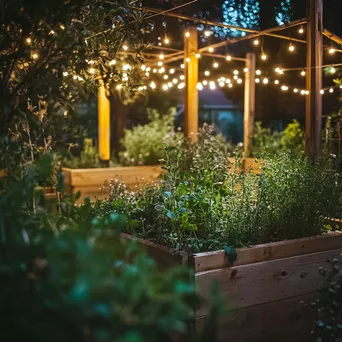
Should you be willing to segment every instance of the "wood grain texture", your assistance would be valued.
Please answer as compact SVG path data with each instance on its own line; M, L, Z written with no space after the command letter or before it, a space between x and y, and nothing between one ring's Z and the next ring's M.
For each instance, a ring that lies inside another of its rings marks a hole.
M196 273L195 278L197 291L200 296L207 299L212 285L214 281L218 282L221 290L221 294L233 310L234 309L248 307L308 294L312 293L318 290L322 284L323 279L319 274L317 269L321 266L326 266L326 261L334 257L340 257L342 248L338 249L287 258L233 267L199 273ZM209 310L207 306L203 305L196 311L196 316L203 316L208 314Z
M238 260L233 265L236 266L278 259L324 251L342 248L342 232L334 232L323 236L283 241L279 242L257 245L250 248L243 248L237 249ZM232 266L229 261L224 251L215 251L217 252L199 253L194 255L195 263L195 273L202 272L218 269L225 268Z
M309 295L272 302L266 304L240 309L230 311L218 322L218 342L229 342L233 341L242 342L254 342L258 341L267 342L305 342L309 341L309 333L315 318L315 313L308 305L312 301L318 298L318 294L307 294ZM196 318L196 330L200 333L208 319L208 316ZM301 304L302 300L306 305Z

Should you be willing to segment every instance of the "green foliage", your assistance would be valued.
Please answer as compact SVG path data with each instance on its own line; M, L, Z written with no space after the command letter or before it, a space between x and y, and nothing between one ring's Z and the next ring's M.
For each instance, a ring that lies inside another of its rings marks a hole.
M155 165L159 164L159 160L164 157L164 144L173 134L173 124L175 112L175 108L171 108L168 113L162 115L154 109L147 109L148 115L149 123L145 125L139 125L130 130L125 130L125 135L121 142L125 152L120 153L120 162L124 165Z
M84 138L83 148L81 152L80 153L80 157L74 157L70 151L69 154L63 161L63 166L75 169L90 168L97 168L101 167L99 155L97 151L97 148L93 146L93 142L92 139L86 138L85 140Z
M341 213L341 179L336 173L335 160L327 158L313 163L302 154L293 154L285 153L273 155L264 155L260 175L255 175L251 170L245 173L241 171L242 161L239 155L235 154L235 162L228 167L228 153L225 145L212 135L212 128L205 126L199 135L199 143L195 144L177 139L170 142L166 148L164 164L167 174L161 182L140 190L135 194L130 193L115 183L110 200L96 203L96 209L99 213L113 211L124 213L129 217L126 224L126 231L177 249L198 252L223 249L228 246L234 247L318 235L324 232L324 217L339 217Z
M258 155L262 153L276 154L288 151L295 152L300 152L304 150L304 133L298 121L294 120L293 122L289 124L283 132L272 132L270 128L263 128L261 122L256 122L255 131L253 138L253 154Z
M186 331L186 326L198 301L194 293L194 285L191 272L182 268L176 268L160 272L155 264L140 248L136 242L123 239L120 234L124 219L113 211L102 218L96 218L89 200L81 206L75 206L73 202L59 202L57 213L48 212L42 196L34 192L37 177L42 176L41 171L45 169L47 161L40 160L26 177L8 187L1 181L0 197L0 308L5 313L0 322L0 336L3 341L25 340L31 342L45 341L88 342L118 341L123 342L148 342L171 341L172 335ZM206 340L199 337L198 341L215 341L215 320L219 310L217 303L221 301L218 297L213 304L213 316L209 320L211 324L205 332Z
M329 267L326 268L320 267L319 270L320 275L324 278L324 283L320 291L320 297L315 301L311 303L311 307L316 311L316 319L311 333L313 342L340 342L342 338L341 306L342 300L342 276L340 266L340 260L336 258L333 259L328 261Z

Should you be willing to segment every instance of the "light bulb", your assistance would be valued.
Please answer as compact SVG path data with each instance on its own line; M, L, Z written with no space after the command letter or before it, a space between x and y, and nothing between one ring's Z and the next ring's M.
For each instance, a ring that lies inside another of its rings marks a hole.
M170 69L169 72L170 74L174 74L175 73L175 69Z
M236 80L239 78L237 75L234 75L233 79Z
M165 37L164 42L167 46L170 42L170 39L167 37Z
M277 85L280 83L279 80L275 80L274 83Z
M211 90L212 90L216 89L216 85L215 82L211 81L210 83L209 81L209 86Z
M265 85L269 83L269 81L266 77L265 79L264 77L263 82Z
M205 76L209 76L210 74L210 72L208 71L206 71L204 72Z
M239 78L237 81L238 84L242 84L243 80L242 82L242 79Z
M231 80L230 79L226 79L226 83L229 84L231 83Z
M27 38L26 41L27 44L31 44L32 42L31 38Z
M334 48L330 48L329 51L330 54L334 54L336 51L336 49Z
M256 46L260 45L260 40L259 39L255 39L253 42L254 45Z
M123 45L123 50L127 51L128 50L128 46L127 45Z
M232 59L232 58L229 54L227 57L226 55L226 60L229 61L233 60Z
M184 74L183 76L182 74L180 77L181 80L184 80L185 78Z
M203 83L203 85L206 85L204 86L208 85L208 81L206 80L204 80Z
M163 67L159 69L159 73L164 73L165 72L165 68Z
M228 86L230 88L234 87L232 86L234 85L230 83Z
M331 87L329 90L330 93L333 93L334 91L333 87L332 89Z
M234 75L238 75L239 73L239 71L238 70L234 70L233 74L234 72Z
M156 85L153 81L150 83L150 87L153 89L157 88L156 87Z
M188 56L185 60L185 62L189 63L190 62L190 58Z
M203 91L203 87L202 83L198 82L200 83L197 83L197 89L201 91L202 89Z
M260 79L258 78L256 78L255 81L256 83L260 83Z
M301 34L305 33L304 32L304 30L303 26L301 26L298 32Z
M169 88L167 84L164 84L162 88L164 91L167 91Z
M332 66L330 70L331 75L332 74L336 73L336 70L334 66Z
M220 87L224 87L225 83L222 81L220 81L219 84Z
M96 70L94 68L90 68L89 70L88 68L89 73L91 74L95 74Z
M181 83L178 85L178 89L183 89L185 87L185 83L181 82L183 83Z
M173 83L172 82L168 82L168 84L167 84L170 89L173 85Z
M264 52L261 56L261 59L265 61L267 60L267 56Z
M204 32L204 34L207 38L208 37L211 35L211 31L207 30Z
M33 53L32 56L33 59L36 60L40 57L39 56L37 53Z
M301 71L301 76L304 76L302 77L306 76L306 71L304 70Z
M199 53L197 53L196 56L197 59L201 58L201 54Z
M179 83L178 82L178 79L176 78L175 78L171 81L175 84Z
M261 75L261 71L260 70L256 70L256 75Z
M211 53L215 52L214 51L214 48L213 47L209 47L208 51Z
M248 67L244 68L244 72L246 73L250 70L247 68Z
M168 79L168 75L165 74L163 77L166 81Z
M163 62L161 61L159 61L158 64L158 66L161 66L159 67L163 66Z
M114 59L109 62L109 66L117 65L116 64L116 60Z
M219 66L219 65L216 61L214 64L213 62L213 67L216 68L220 67Z
M323 88L320 92L321 95L322 93L322 96L325 92Z
M159 59L163 60L164 58L164 54L160 54L159 57Z
M185 34L185 37L188 37L186 38L190 37L190 32L188 30Z
M295 87L293 91L295 92L293 93L298 93L298 89L296 88Z
M66 72L63 72L63 76L66 77L68 76L68 72L64 71Z
M289 46L289 51L292 52L296 51L295 50L295 47L291 42Z
M181 68L184 69L185 67L185 65L183 64L181 64Z

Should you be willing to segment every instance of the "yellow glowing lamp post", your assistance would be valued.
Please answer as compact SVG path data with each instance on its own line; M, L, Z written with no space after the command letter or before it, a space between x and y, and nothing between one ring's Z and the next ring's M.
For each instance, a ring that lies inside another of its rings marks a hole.
M185 72L185 93L184 110L185 132L186 136L190 137L193 143L197 141L198 123L198 91L197 87L198 79L198 59L196 55L198 52L198 32L196 27L191 27L186 31L184 40L185 50L184 58Z
M106 95L106 89L103 80L100 80L100 85L98 91L98 126L99 156L102 161L110 161L110 102Z

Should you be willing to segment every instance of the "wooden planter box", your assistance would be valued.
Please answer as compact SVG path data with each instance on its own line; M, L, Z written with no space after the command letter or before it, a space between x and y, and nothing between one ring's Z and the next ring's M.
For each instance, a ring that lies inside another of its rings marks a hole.
M93 200L95 197L102 198L108 196L109 184L112 179L117 179L123 182L129 190L134 190L138 184L146 184L158 180L162 172L161 166L138 166L136 167L99 168L89 169L77 169L63 168L64 177L65 191L68 194L74 193L81 191L82 198L87 197L91 197Z
M194 269L195 277L195 284L197 292L203 298L209 298L211 286L215 280L219 283L222 295L226 301L229 309L228 315L219 322L219 342L266 342L303 342L308 341L309 335L314 319L314 311L307 305L303 305L302 301L308 304L319 296L317 291L322 284L323 278L319 275L318 268L327 265L326 261L334 257L340 257L342 250L342 233L332 233L324 236L258 245L251 248L242 248L237 250L238 259L234 264L230 264L224 251L194 254L182 253L175 255L172 250L149 241L137 240L146 247L146 250L161 268L179 265L187 265ZM205 305L198 308L194 314L192 329L200 330L208 318L210 308ZM125 238L132 239L129 235L124 235Z

